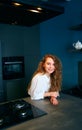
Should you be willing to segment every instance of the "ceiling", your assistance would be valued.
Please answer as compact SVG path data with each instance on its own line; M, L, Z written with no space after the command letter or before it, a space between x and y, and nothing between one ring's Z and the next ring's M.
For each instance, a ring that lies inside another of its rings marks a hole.
M38 24L51 18L55 17L64 13L64 9L65 3L68 1L64 0L0 0L0 23L10 24L13 25L28 26L32 26L36 24ZM32 12L34 11L39 11L37 12ZM19 5L15 4L18 3L19 3Z

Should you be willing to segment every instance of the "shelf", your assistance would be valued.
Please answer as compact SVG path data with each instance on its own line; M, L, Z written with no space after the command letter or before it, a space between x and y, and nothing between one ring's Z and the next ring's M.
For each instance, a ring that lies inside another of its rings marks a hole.
M82 29L82 24L78 24L78 25L70 27L70 31L71 30L81 31Z
M73 48L74 49L69 49L69 52L81 52L82 54L82 49L78 50L77 50Z

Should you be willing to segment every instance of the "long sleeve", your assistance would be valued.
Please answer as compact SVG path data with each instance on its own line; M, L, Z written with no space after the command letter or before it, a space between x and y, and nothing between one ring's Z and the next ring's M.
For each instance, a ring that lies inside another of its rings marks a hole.
M44 75L40 75L36 74L38 75L34 76L31 82L31 85L29 91L28 89L28 94L32 97L30 98L36 100L43 99L44 99L44 93L48 91L50 87L50 79L49 79Z

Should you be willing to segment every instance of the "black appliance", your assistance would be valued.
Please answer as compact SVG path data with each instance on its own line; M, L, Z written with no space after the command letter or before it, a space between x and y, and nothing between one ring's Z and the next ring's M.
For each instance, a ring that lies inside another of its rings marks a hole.
M2 57L2 66L3 76L3 80L17 79L24 78L25 74L24 67L24 57L22 56L14 56L12 57Z
M4 129L5 127L5 129L12 126L16 125L23 122L28 121L35 118L48 114L42 110L41 110L33 105L29 103L22 99L20 99L18 100L13 101L0 104L0 129Z

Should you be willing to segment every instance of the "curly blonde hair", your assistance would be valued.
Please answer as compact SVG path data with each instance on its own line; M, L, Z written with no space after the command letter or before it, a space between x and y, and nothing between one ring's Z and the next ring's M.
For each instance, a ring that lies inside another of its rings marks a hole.
M46 54L39 63L38 66L37 70L34 72L33 77L38 73L46 74L45 73L45 68L43 67L45 62L46 62L47 58L49 58L53 59L55 68L56 68L54 72L50 75L51 86L49 91L60 91L61 90L62 80L62 65L60 59L58 57L51 54ZM29 86L30 88L30 83Z

